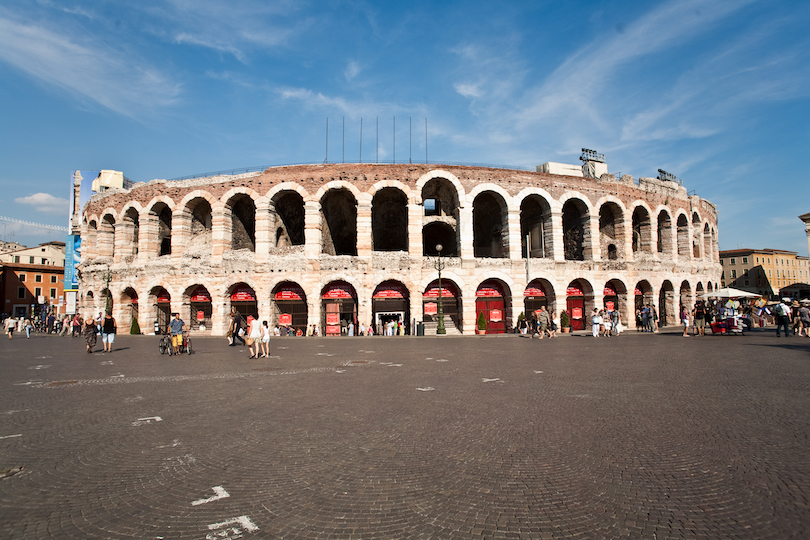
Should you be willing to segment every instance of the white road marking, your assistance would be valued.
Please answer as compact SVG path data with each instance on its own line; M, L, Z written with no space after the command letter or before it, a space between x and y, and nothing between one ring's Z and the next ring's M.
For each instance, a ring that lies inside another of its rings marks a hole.
M172 448L177 446L181 444L178 439L174 439L172 444L168 445L162 445L155 447L158 448Z
M389 367L402 367L403 365L404 364L388 363Z
M111 378L123 378L126 376L123 374L119 374L111 376Z
M436 362L448 362L448 360L446 359L437 359Z
M146 424L151 424L152 422L153 421L158 422L163 421L161 417L156 416L154 417L139 418L137 421L132 422L131 426L138 426Z
M483 383L496 382L501 382L500 378L483 378L482 381Z
M254 532L260 530L250 519L246 514L235 518L232 518L223 522L208 525L209 530L214 530L236 524L241 526L246 532Z
M0 439L3 439L20 437L23 435L21 434L13 434L15 435L0 436Z
M211 497L203 499L196 500L191 503L192 506L195 506L215 501L221 499L230 497L226 490L221 486L213 486L212 489L215 495Z
M344 370L335 370L335 373L339 373L337 374L343 373L346 371Z
M38 370L45 369L50 367L50 365L39 365L35 366L32 366L27 369Z
M534 373L537 374L542 374L543 372L544 371L539 371L535 370Z
M36 385L41 384L41 381L27 381L29 382L19 383L15 383L15 385L22 386L33 385L38 384Z
M113 365L113 361L107 360L108 361L104 361L100 362L100 365Z
M416 390L426 392L435 390L435 388L431 387L425 387L423 388L416 388Z

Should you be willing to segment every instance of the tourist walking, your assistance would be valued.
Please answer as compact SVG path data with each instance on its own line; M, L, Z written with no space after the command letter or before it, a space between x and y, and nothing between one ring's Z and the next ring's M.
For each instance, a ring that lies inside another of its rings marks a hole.
M537 314L537 330L539 334L539 339L543 339L545 335L548 331L549 321L549 315L547 311L545 306L541 306Z
M4 320L5 330L8 337L8 339L12 339L14 330L16 326L17 322L14 318L10 316Z
M85 339L87 352L92 353L96 345L98 329L91 314L86 319L83 326L82 334Z
M689 313L684 305L682 306L680 312L680 318L684 327L683 333L683 337L690 337L688 334L689 324L690 320L689 319Z
M103 320L101 334L103 349L104 353L112 353L112 345L114 342L117 331L117 321L112 317L111 313L107 312Z
M259 320L248 317L248 326L247 341L250 358L258 358L261 348L261 338L262 338Z
M269 354L270 329L267 321L263 319L262 325L260 329L261 333L261 357L268 358Z
M69 315L65 315L62 321L62 326L60 331L58 335L61 337L65 336L70 331L71 327L71 319Z
M802 301L802 304L799 310L799 317L801 325L801 329L799 335L800 337L803 332L806 337L810 337L810 301Z
M81 335L83 320L77 312L72 319L72 337L76 337Z
M773 311L776 321L776 336L780 338L780 328L783 329L786 337L790 336L790 318L791 310L788 304L790 302L790 298L782 298L782 301L776 305Z
M592 337L599 337L600 331L600 327L602 324L602 318L597 308L594 308L592 312L591 318L592 330Z
M706 312L705 307L703 301L698 301L695 306L692 312L693 322L693 334L696 336L705 336L705 326Z
M30 334L34 327L32 320L30 318L26 318L24 321L23 325L24 331L25 329L27 339L30 339Z
M559 319L556 314L553 309L549 311L549 337L552 338L556 337L556 333L559 327Z

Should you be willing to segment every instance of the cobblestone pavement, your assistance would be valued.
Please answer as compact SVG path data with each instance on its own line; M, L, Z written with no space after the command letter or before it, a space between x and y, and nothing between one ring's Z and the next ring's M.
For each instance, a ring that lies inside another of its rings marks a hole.
M776 338L772 333L683 339L676 332L653 335L630 332L612 340L573 336L541 341L512 336L447 338L284 338L271 341L271 359L250 360L244 347L226 347L223 338L195 338L196 355L160 356L155 336L118 336L113 354L86 354L81 339L40 336L0 339L0 470L0 538L137 539L336 538L773 538L807 538L810 533L810 338Z

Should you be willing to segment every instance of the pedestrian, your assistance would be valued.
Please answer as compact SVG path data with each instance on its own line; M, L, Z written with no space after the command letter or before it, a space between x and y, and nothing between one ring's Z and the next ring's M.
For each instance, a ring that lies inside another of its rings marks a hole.
M645 304L641 309L642 323L642 332L650 331L650 313L649 306Z
M350 336L354 336L354 332L355 328L354 323L350 321L348 324L347 331L347 335Z
M70 331L71 327L71 319L69 315L65 315L62 321L62 326L58 336L62 337L65 336Z
M270 329L267 321L263 319L262 324L260 329L261 333L260 335L261 343L261 357L266 358L269 356Z
M595 307L592 312L591 318L592 330L592 337L599 337L600 329L602 322L602 318L599 314L599 310Z
M800 306L799 301L794 300L791 306L792 334L797 335L801 335L801 323L799 314Z
M546 310L546 306L541 306L537 314L537 320L539 336L539 339L543 339L545 335L548 331L549 321L549 315Z
M172 343L174 354L179 354L183 341L184 322L180 317L179 313L173 313L174 320L171 320L167 328L167 333L170 333L172 337Z
M618 309L614 309L611 313L612 331L614 335L619 335L623 330L621 322L621 317Z
M92 314L85 319L82 331L82 334L85 339L87 352L92 353L95 346L96 346L98 329L93 318Z
M651 331L654 333L658 333L658 319L659 321L657 310L654 305L650 305L650 315Z
M789 306L790 298L782 298L782 301L776 305L773 311L776 319L776 336L780 338L780 328L784 328L785 336L787 337L791 335L789 331L791 310Z
M705 325L706 311L704 305L702 301L698 301L695 306L692 312L692 315L694 323L694 327L693 334L696 336L705 336Z
M689 313L684 305L682 306L680 312L680 316L682 323L684 327L683 333L683 337L690 337L688 334L689 324L690 320L689 319Z
M32 320L30 318L26 318L24 321L23 325L24 331L25 329L27 339L30 339L30 334L34 327Z
M235 341L234 339L235 331L234 327L235 323L235 319L233 309L229 316L228 328L226 334L229 346L235 346Z
M53 333L56 318L53 313L50 313L47 318L46 321L47 333L49 334Z
M14 330L17 322L14 318L10 316L4 320L5 328L8 339L12 339Z
M611 337L612 332L612 318L610 310L605 310L602 314L603 319L604 335L606 337Z
M76 337L81 335L83 320L81 316L77 312L72 319L72 337Z
M803 301L801 306L799 310L799 317L801 325L800 336L801 336L803 332L806 337L810 337L810 301Z
M241 315L238 311L234 311L234 345L236 345L236 340L242 341L242 345L246 345L246 342L244 338L246 330L244 326L244 321Z
M250 354L250 358L258 358L261 350L261 338L262 338L259 320L249 317L248 321L247 342Z
M112 345L114 342L117 329L117 323L109 311L105 315L102 325L101 335L103 348L103 352L108 353L112 353Z
M556 333L559 327L559 319L552 308L549 312L549 337L552 338L556 337Z

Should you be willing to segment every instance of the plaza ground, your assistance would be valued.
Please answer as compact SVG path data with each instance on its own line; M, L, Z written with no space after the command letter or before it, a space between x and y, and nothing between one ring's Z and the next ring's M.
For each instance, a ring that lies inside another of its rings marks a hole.
M245 347L227 347L224 338L195 338L195 355L160 356L155 336L118 336L113 354L85 354L83 340L39 335L0 340L0 470L0 538L142 539L301 538L806 538L810 532L810 338L776 338L773 331L755 331L743 337L718 336L684 339L675 330L657 335L628 332L616 339L595 339L578 335L540 341L517 336L324 338L276 338L270 344L271 359L250 360Z

